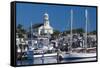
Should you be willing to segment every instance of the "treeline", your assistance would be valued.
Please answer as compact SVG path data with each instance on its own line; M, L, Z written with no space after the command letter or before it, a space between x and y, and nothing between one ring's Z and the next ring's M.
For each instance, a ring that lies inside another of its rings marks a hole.
M27 30L22 26L24 25L18 24L16 27L16 33L18 33L19 37L24 37L25 33L26 35L30 34L31 30L31 28L30 26L28 30ZM71 30L67 30L62 32L58 30L54 29L53 31L55 32L50 36L55 37L59 37L59 35L66 36L68 33L69 35ZM84 29L80 28L76 28L78 29L72 29L72 33L76 33L80 34L85 33ZM97 31L95 29L94 31L88 32L88 34L97 34ZM37 29L39 25L40 26L44 24L35 24L31 26L34 28L35 27L36 28L37 26Z

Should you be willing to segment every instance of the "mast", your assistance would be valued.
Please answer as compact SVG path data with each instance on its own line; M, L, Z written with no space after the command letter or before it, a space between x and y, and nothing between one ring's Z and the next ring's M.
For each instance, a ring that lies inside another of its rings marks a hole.
M33 33L32 28L32 21L31 23L31 45L32 43L31 47L33 47L32 36L32 31ZM34 62L34 48L33 50L33 64Z
M87 48L87 29L88 17L88 12L86 8L85 13L85 23L86 21L85 26L85 48Z
M70 44L70 50L72 53L72 38L73 32L72 34L73 24L73 10L71 8L71 20L70 18L71 22L71 27L70 36L71 34L70 41L71 39Z
M32 21L31 24L31 45L32 43L31 47L33 45L32 40Z

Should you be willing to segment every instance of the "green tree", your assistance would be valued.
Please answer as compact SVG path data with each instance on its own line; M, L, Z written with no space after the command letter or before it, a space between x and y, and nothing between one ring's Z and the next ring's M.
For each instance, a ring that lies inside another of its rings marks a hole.
M95 30L90 32L89 33L89 34L93 34L93 35L97 34L97 31Z
M72 29L73 34L74 33L84 33L85 32L82 28L78 28L76 29ZM64 33L69 34L70 34L70 32L71 30L66 30L68 31L64 31Z
M85 31L81 28L77 28L79 29L73 29L73 33L84 33Z
M61 32L58 30L54 30L53 34L52 35L51 34L52 38L56 38L59 37L59 36Z
M19 24L17 26L16 32L17 32L19 37L22 38L23 38L26 33L26 31L23 27L23 25Z

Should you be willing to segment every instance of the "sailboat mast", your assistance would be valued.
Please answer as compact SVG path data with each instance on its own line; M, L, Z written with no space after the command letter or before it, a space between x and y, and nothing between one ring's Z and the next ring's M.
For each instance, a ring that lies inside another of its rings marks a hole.
M73 24L73 10L71 8L71 30L70 34L71 36L70 41L71 39L70 45L71 43L70 47L70 51L72 51L72 40L73 32L72 34Z
M31 23L31 45L32 43L32 21Z
M31 47L33 47L32 36L32 31L33 33L32 28L32 21L31 23L31 45L32 43ZM33 51L33 64L34 62L34 49L32 49Z
M86 19L85 23L86 21L85 26L85 48L87 48L87 29L88 17L88 12L86 8L85 13L85 21Z

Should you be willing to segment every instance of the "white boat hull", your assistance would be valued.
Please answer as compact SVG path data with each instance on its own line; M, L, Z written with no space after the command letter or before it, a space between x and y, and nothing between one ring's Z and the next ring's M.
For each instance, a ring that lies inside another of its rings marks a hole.
M96 53L69 53L67 54L61 54L59 55L63 58L89 58L96 57ZM49 54L37 55L33 55L33 57L42 57L42 56L46 57L53 56L57 56L57 53L51 53L53 54Z
M43 57L41 56L48 57L53 56L57 56L57 53L51 53L53 54L49 54L37 55L33 55L33 57L36 57L34 58L39 57Z
M69 53L67 54L61 54L60 56L63 58L91 58L96 57L96 53Z

